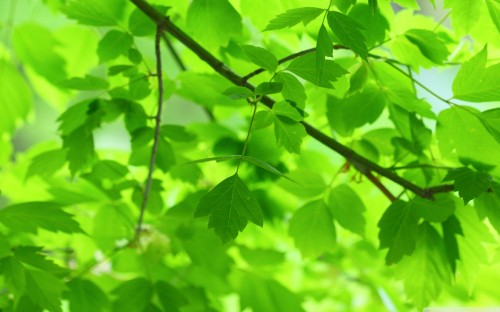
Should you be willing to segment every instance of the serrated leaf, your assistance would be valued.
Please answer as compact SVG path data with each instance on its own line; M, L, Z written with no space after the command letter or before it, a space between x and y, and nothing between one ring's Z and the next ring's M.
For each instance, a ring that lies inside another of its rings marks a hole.
M484 172L479 171L475 171L471 169L463 167L463 168L454 169L449 171L443 180L444 181L454 181L454 189L459 192L459 196L463 199L465 205L471 200L477 197L482 193L487 191L490 186L491 182L491 176Z
M278 181L278 185L291 194L298 197L303 198L310 198L315 197L321 194L327 190L327 186L324 180L320 174L304 169L298 169L287 174L288 179L281 179Z
M400 200L397 200L386 210L378 224L379 229L380 249L388 248L389 250L385 258L387 265L399 262L403 257L405 255L411 255L415 249L418 229L418 218L413 211L408 203Z
M81 279L77 278L69 282L67 285L69 289L65 296L69 301L70 310L73 312L98 312L105 311L109 305L109 301L106 295L101 288L99 288L96 284L89 280Z
M295 242L296 247L299 249L304 256L315 257L333 249L336 243L336 232L332 217L325 203L321 200L317 200L306 204L295 212L290 222L290 226L289 231Z
M174 141L181 142L190 142L196 139L196 135L190 132L186 129L186 127L178 125L169 124L167 125L163 125L161 128L161 136L165 136Z
M448 265L444 249L443 242L437 231L429 224L425 222L418 227L416 235L416 246L414 251L411 256L403 258L397 266L399 273L404 279L405 291L408 297L413 299L418 309L422 309L426 306L433 300L437 298L443 287L443 285L450 284L451 280L451 271Z
M436 194L433 200L430 200L419 197L416 197L407 204L415 211L415 213L419 216L430 222L443 222L453 215L456 208L455 202L452 196L448 194Z
M443 237L445 249L449 264L454 275L456 272L457 261L460 259L460 254L458 246L457 237L455 237L459 235L463 236L463 232L461 228L459 220L453 215L446 220L442 223Z
M129 17L128 22L128 28L132 35L137 36L146 36L151 35L155 33L156 27L153 21L143 12L137 8L135 8Z
M16 231L24 231L34 233L36 233L38 228L43 228L52 232L79 233L83 233L83 232L78 223L73 219L71 214L67 213L61 209L60 205L49 202L25 202L27 203L14 204L0 210L0 222L9 228Z
M109 83L105 80L99 77L88 75L84 77L74 77L60 82L59 85L66 88L70 89L81 90L104 90L109 87Z
M303 125L286 117L280 116L279 115L274 117L274 127L276 139L278 146L283 146L288 152L299 154L300 152L300 148L303 138L307 136L307 133Z
M286 69L290 71L300 77L321 87L328 88L333 88L331 82L335 82L339 78L344 75L348 73L347 71L335 62L331 60L325 60L323 71L319 77L317 70L316 63L316 53L310 53L305 55L304 55L297 58L292 61Z
M79 171L83 170L90 166L96 157L94 149L94 142L93 133L86 128L85 126L81 126L63 138L63 147L67 149L66 158L69 163L69 167L72 175L74 175Z
M189 161L178 165L181 166L188 165L206 162L213 161L220 162L230 160L237 159L241 157L241 155L230 155L226 156L221 156L211 157L200 159Z
M286 101L279 101L281 102L277 102L273 105L272 112L277 115L286 117L294 121L301 121L305 118L304 117L293 105Z
M195 217L200 217L209 216L208 228L213 228L223 243L225 243L237 237L238 231L242 231L246 226L248 220L259 226L263 226L263 217L261 209L258 203L250 192L248 188L236 173L232 176L222 181L208 193L201 198L196 208Z
M245 54L247 55L251 62L271 72L273 72L277 69L278 65L278 61L272 53L265 49L260 47L249 45L243 45L242 48Z
M442 64L447 58L449 54L445 44L440 40L437 34L431 31L422 29L410 29L404 34L408 40L417 46L422 54L430 60L438 64Z
M176 312L180 311L180 308L188 304L188 301L184 294L181 291L170 284L164 281L159 281L155 283L155 291L159 299L162 306L166 312Z
M244 87L236 86L231 86L223 92L223 94L234 100L236 100L248 98L252 96L253 92L249 89Z
M40 307L47 309L51 311L60 312L62 311L61 304L61 296L66 287L63 281L43 271L26 270L26 293L31 300Z
M492 183L492 187L493 191L483 193L478 197L474 201L474 206L478 214L481 219L487 217L489 221L498 233L500 233L500 187L497 183Z
M305 102L307 97L304 86L302 84L295 76L289 73L283 72L278 72L275 76L275 81L283 83L282 95L284 99L296 103L298 107L303 108L305 107Z
M343 227L364 237L365 229L365 224L366 222L363 213L365 210L365 206L357 194L346 184L341 184L330 191L328 206L335 220Z
M368 56L368 51L366 45L366 40L360 30L364 28L358 22L344 14L334 11L330 11L327 17L328 23L331 29L335 35L339 39L340 43L348 47L355 53L359 55L362 59L366 61Z
M98 45L97 53L99 57L99 62L103 63L116 58L121 54L127 54L133 43L133 39L131 35L127 33L120 31L116 30L112 30L107 32L104 36L100 41Z
M481 16L481 1L471 0L444 0L444 7L452 9L451 19L453 27L457 32L462 35L468 33L471 29L478 21Z
M284 178L292 181L294 180L292 180L277 169L271 165L259 159L249 156L243 156L242 159L260 167L261 168L265 169L267 171Z
M5 286L9 287L9 291L18 296L24 293L26 286L26 275L24 267L21 262L14 257L7 257L0 260L1 267L4 278Z
M453 90L454 98L472 102L483 102L498 101L500 98L500 63L486 67L487 57L487 49L486 45L483 49L469 60L462 64L453 82L452 88Z
M38 155L33 158L31 163L26 174L26 179L27 179L35 175L43 176L44 177L48 177L52 175L57 171L64 166L66 158L66 150L56 149L58 150L52 150L42 153Z
M56 276L61 277L67 275L68 270L63 268L51 261L46 258L46 255L43 254L43 248L39 247L31 246L17 246L14 251L14 256L20 261L25 264Z
M484 127L497 142L500 143L500 108L495 108L497 109L492 109L484 111L480 113L480 120Z
M283 88L283 84L280 82L265 82L258 84L254 91L254 94L257 96L272 94L281 92Z
M153 285L147 279L143 278L136 278L122 283L116 288L112 292L112 294L116 295L117 299L113 303L112 307L112 311L125 311L138 312L143 311L150 303L152 299L153 295Z
M117 24L121 17L125 7L121 0L69 0L60 10L70 18L76 20L82 24L97 26L113 26Z
M301 22L306 25L313 20L319 16L325 10L320 8L308 7L302 7L288 10L284 13L280 14L271 20L264 30L265 31L281 29L287 27L291 27Z

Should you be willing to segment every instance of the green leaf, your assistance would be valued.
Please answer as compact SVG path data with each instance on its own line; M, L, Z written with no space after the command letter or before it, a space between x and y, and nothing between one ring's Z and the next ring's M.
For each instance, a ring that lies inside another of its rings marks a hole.
M487 110L480 113L480 120L483 125L485 128L498 143L500 143L500 108L496 108L496 109Z
M350 78L349 89L349 93L352 93L357 91L363 88L363 87L366 83L368 79L368 68L366 64L367 63L361 63L357 70L353 73L351 74Z
M164 281L159 281L155 283L155 291L159 299L162 306L166 312L175 312L180 311L180 308L187 305L188 301L184 294L179 290L170 284Z
M66 287L62 280L42 271L26 270L26 293L31 300L40 307L50 310L50 311L61 312L61 296Z
M399 262L403 257L405 255L411 256L415 249L418 229L418 218L413 210L408 203L400 200L396 200L384 213L378 224L379 229L380 249L388 248L389 250L386 256L386 264L388 265Z
M50 231L55 232L61 231L67 233L83 233L83 232L78 223L73 219L71 214L67 213L61 209L60 205L49 202L28 202L11 205L0 210L0 222L9 228L15 231L24 231L34 233L36 233L38 228L43 228Z
M301 22L306 25L310 22L318 17L321 13L326 10L318 8L310 7L303 7L299 8L291 9L277 16L270 21L264 30L265 31L281 29L287 27L291 27Z
M269 164L259 159L249 156L243 156L242 159L260 167L267 171L284 178L290 180L290 178L289 178L277 169Z
M109 301L106 295L101 288L89 280L81 279L78 278L71 281L67 284L69 291L66 295L66 298L69 300L70 310L76 312L90 312L94 311L98 312L106 310L109 304Z
M201 198L196 208L195 217L200 217L209 216L208 228L214 228L215 232L224 243L225 243L237 237L238 231L242 231L246 226L248 220L259 226L263 226L263 216L260 206L236 172L236 174L222 181L208 193Z
M285 100L288 100L297 104L297 107L304 108L307 97L304 86L302 84L295 76L289 73L283 72L278 72L275 76L274 81L283 83L282 95Z
M271 94L278 93L282 91L283 85L281 82L263 82L258 85L255 89L254 94L257 96L259 96Z
M47 273L60 277L67 276L68 271L51 261L47 259L45 254L43 254L43 250L41 247L27 246L17 246L14 250L14 256L25 265L29 265L31 267L39 269Z
M346 14L353 19L361 23L364 27L364 29L360 29L360 31L366 39L366 43L368 47L373 47L379 44L383 43L386 38L386 34L390 29L389 23L384 15L382 15L381 11L374 7L373 3L377 1L369 0L369 5L362 3L358 3L351 8Z
M188 10L186 23L188 28L193 34L196 39L210 48L217 48L220 46L226 46L230 38L235 37L240 35L242 30L241 16L239 14L227 0L192 0Z
M113 303L112 307L112 311L121 311L142 312L150 303L152 299L153 295L153 286L147 279L143 278L136 278L122 283L116 288L111 292L118 297Z
M84 77L74 77L60 82L59 85L66 88L78 90L105 90L109 87L109 83L105 80L99 77L88 75Z
M273 123L274 119L274 114L269 110L264 110L256 113L254 120L253 129L257 130L268 127L269 126Z
M481 1L471 0L444 0L444 7L452 9L451 19L453 27L459 34L467 34L478 21L481 16Z
M158 143L158 153L156 159L156 166L164 172L166 172L170 170L170 168L176 163L174 151L171 145L168 141L161 137L160 136Z
M477 197L488 190L490 186L491 182L491 176L484 172L478 171L474 171L471 169L463 167L463 168L454 169L449 171L443 180L444 181L454 181L454 189L459 192L459 196L463 199L465 205L471 200Z
M435 119L436 117L434 113L430 104L424 100L420 99L411 91L405 88L401 88L397 86L386 85L384 91L387 98L389 102L395 104L409 112L414 112L424 117L431 119Z
M327 190L327 186L321 175L312 171L304 169L298 169L287 174L289 179L279 179L278 185L291 194L298 197L303 198L310 198L315 197L321 194Z
M189 165L194 164L212 161L220 162L230 160L237 159L241 157L241 155L231 155L227 156L222 156L212 157L200 159L189 161L185 163L179 164L179 166Z
M295 212L290 222L290 226L289 231L295 242L296 247L300 249L301 253L305 256L315 257L333 249L336 243L336 234L335 227L333 223L333 219L325 203L321 200L317 200L306 204Z
M358 23L358 22L342 13L333 11L329 11L327 17L328 23L331 29L335 35L339 40L340 43L348 47L355 53L359 55L362 59L366 61L368 56L368 51L366 45L366 40L360 30L364 29L364 27Z
M12 35L12 43L17 57L26 64L30 66L39 74L47 79L50 83L56 83L66 78L65 61L56 50L59 46L58 42L52 33L46 28L38 24L26 23L16 27L15 28Z
M368 0L369 6L371 7L373 14L376 14L378 6L378 4L377 0Z
M498 162L497 156L500 152L500 143L493 138L477 117L478 111L471 107L462 106L460 107L455 107L444 110L439 114L436 130L436 134L442 155L449 157L455 157L461 159L466 159L487 165L497 166Z
M77 172L85 169L91 165L96 157L94 149L94 141L92 132L88 130L85 126L81 126L63 138L63 147L67 149L66 157L69 163L69 167L72 175L73 175Z
M404 34L408 40L417 46L423 55L429 59L437 64L442 64L447 58L449 54L445 44L441 41L436 33L428 30L420 29L410 29Z
M19 119L23 119L26 118L33 105L31 91L27 83L16 69L16 68L6 61L0 58L0 85L2 86L2 90L0 93L0 136L2 136L4 132L10 132L14 130Z
M442 223L443 237L445 249L449 264L451 269L454 275L456 272L457 262L460 258L460 255L457 238L458 234L463 236L463 232L461 228L459 220L452 214L446 221Z
M276 115L283 116L288 118L294 121L301 121L305 118L293 105L286 101L279 101L281 102L277 102L273 105L272 112Z
M300 77L321 87L328 88L333 88L331 82L335 82L339 78L344 75L348 73L347 71L335 62L331 60L325 60L323 71L320 77L318 74L316 64L316 53L309 53L293 60L286 69Z
M322 74L323 68L324 70L325 57L331 57L333 49L333 43L324 25L321 25L317 38L316 49L316 71L318 75L317 79L319 80Z
M454 80L452 88L453 90L454 98L472 102L484 102L497 101L500 97L500 63L487 67L486 68L487 56L487 47L485 46L482 50L469 60L467 62L463 63Z
M343 227L364 237L365 229L365 224L366 222L363 213L365 210L365 206L357 194L346 184L341 184L330 191L328 206L335 220Z
M286 117L281 116L277 115L274 119L274 127L276 139L278 146L282 146L288 151L292 153L300 154L300 149L303 138L307 136L307 133L303 125Z
M19 296L25 292L26 284L26 274L25 269L21 262L14 257L7 257L0 260L2 274L4 277L5 286L9 287L9 291L18 296Z
M223 94L234 100L236 100L248 98L252 96L253 92L249 89L245 87L236 86L232 86L227 89L223 92Z
M491 19L495 25L498 31L500 32L500 1L498 0L486 0L487 7L490 15Z
M137 8L135 8L129 17L128 22L128 28L131 34L138 37L143 36L148 36L154 34L156 30L156 25L147 15Z
M407 204L414 210L417 215L430 222L443 222L447 220L451 216L452 216L456 208L455 202L452 196L448 194L436 194L433 200L430 200L419 197L416 197Z
M60 10L70 18L76 20L82 24L97 26L112 26L117 25L121 17L125 7L121 0L69 0Z
M169 125L165 125L161 126L161 136L165 136L174 141L181 142L191 142L196 139L196 135L190 132L186 129L186 127L178 125L168 124Z
M478 196L474 201L474 207L477 211L478 215L481 219L487 217L489 221L498 233L500 233L500 188L497 183L492 183L493 192L485 192Z
M120 55L126 55L132 46L133 42L133 38L130 34L120 31L116 30L108 31L100 41L98 45L97 53L99 57L99 62L103 63L116 58Z
M427 306L433 300L437 298L443 286L451 283L451 271L447 261L442 239L434 228L429 224L425 222L418 227L415 237L416 239L416 247L411 257L404 257L397 266L399 273L404 279L405 291L408 297L413 299L418 309L422 309Z
M142 55L139 50L138 50L134 48L129 48L128 52L127 54L130 61L135 64L139 64L141 63L143 59Z
M275 72L278 66L278 61L272 53L267 50L263 48L250 45L243 45L242 48L245 54L247 55L251 62L271 72Z
M351 128L356 128L368 123L373 123L378 119L385 107L386 103L383 92L381 92L379 88L370 84L365 87L362 91L354 94L344 99L341 110L341 118L343 119L343 123Z

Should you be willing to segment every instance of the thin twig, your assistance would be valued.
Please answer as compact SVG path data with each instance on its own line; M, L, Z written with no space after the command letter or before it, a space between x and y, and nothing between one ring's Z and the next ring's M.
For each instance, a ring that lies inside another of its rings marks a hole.
M155 120L155 128L153 145L149 167L147 178L142 200L140 213L136 229L135 240L137 240L139 236L150 194L152 183L154 170L157 156L160 137L161 121L163 106L163 95L164 91L163 86L162 67L161 56L161 46L160 48L161 35L163 31L160 23L157 27L155 42L156 63L159 93L158 100L158 108Z
M396 199L396 197L382 184L380 180L376 177L375 177L370 171L362 173L384 194L391 202L394 202Z
M249 125L247 134L243 148L241 153L241 157L238 160L238 162L236 172L236 174L239 170L240 165L243 157L245 156L249 141L256 113L257 109L257 103L251 103L253 106L252 114Z
M432 199L434 193L449 192L453 191L453 185L443 185L430 188L423 188L399 176L389 169L384 168L364 157L330 137L326 135L319 130L305 122L301 122L309 135L346 158L359 170L363 172L373 171L424 198ZM187 47L216 71L221 75L236 85L245 87L254 90L254 86L246 81L240 76L227 67L224 63L219 60L183 31L171 22L169 18L163 15L155 9L144 0L131 0L139 9L153 20L158 25L163 26L163 30L169 33ZM275 101L269 97L265 96L261 99L261 103L269 107L273 106Z
M427 168L434 169L451 170L456 169L456 168L444 166L438 166L430 164L413 164L415 165L398 166L390 167L387 169L394 170L414 169Z

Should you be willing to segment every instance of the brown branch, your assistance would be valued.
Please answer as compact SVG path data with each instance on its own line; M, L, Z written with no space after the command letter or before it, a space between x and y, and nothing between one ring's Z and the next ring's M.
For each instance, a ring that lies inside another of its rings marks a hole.
M396 201L396 197L382 184L380 180L376 177L369 171L363 173L385 196L392 202Z
M308 134L326 146L340 154L350 161L356 168L366 175L366 172L375 172L409 190L421 197L431 199L435 193L448 192L453 191L453 186L447 185L443 185L430 188L423 188L399 176L389 169L384 168L379 165L356 153L356 152L323 133L306 122L301 122ZM254 91L254 86L246 81L240 76L234 72L174 24L166 17L157 11L144 0L131 0L136 6L153 20L160 28L169 33L175 38L185 45L201 59L209 65L218 73L236 85L246 87ZM271 108L274 105L275 101L266 96L260 100L263 104Z
M160 43L161 41L161 34L163 33L162 26L158 24L155 39L155 47L156 63L158 83L159 92L158 101L158 109L155 118L155 128L153 145L145 188L144 190L142 203L134 240L137 240L140 234L144 216L150 195L155 165L157 156L160 137L161 121L163 106L163 97L164 93L162 72L161 51Z

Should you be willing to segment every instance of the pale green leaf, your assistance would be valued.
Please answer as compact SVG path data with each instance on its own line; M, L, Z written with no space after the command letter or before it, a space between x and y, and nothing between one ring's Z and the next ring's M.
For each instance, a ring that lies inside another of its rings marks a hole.
M487 57L487 49L486 47L469 60L467 62L463 63L454 80L452 88L453 90L454 98L472 102L483 102L498 101L500 98L500 63L486 67Z
M249 89L244 87L238 86L233 86L226 89L223 93L223 94L234 100L243 99L251 97L254 93Z
M385 211L378 224L379 229L380 249L388 248L389 250L385 258L387 265L399 262L403 257L405 255L411 256L415 249L418 229L418 218L413 210L408 203L400 200L397 200Z
M326 191L327 187L326 183L320 174L304 169L299 169L291 172L286 175L290 178L288 179L279 179L278 185L291 194L298 197L303 198L311 198L319 195Z
M487 217L489 221L498 233L500 233L500 189L497 184L492 183L493 188L493 192L485 192L478 196L474 201L474 206L479 215L481 219Z
M295 242L295 245L301 252L305 256L315 257L333 249L336 243L336 232L332 217L325 203L321 200L319 200L308 203L295 212L290 222L290 226L289 231Z
M36 233L38 228L42 228L53 232L78 233L82 233L83 232L78 223L73 219L71 214L67 213L61 209L60 205L49 202L25 202L27 203L14 204L0 210L0 222L9 228L16 231L24 231L34 233Z
M306 25L313 20L319 16L325 10L320 8L308 7L302 7L288 10L284 13L280 14L270 21L264 31L274 30L283 28L287 27L291 27L301 22Z
M443 242L437 231L429 224L425 222L418 227L416 235L416 246L413 254L409 257L404 257L397 266L398 273L403 277L406 295L414 301L418 309L422 309L430 304L430 302L438 297L444 285L451 283L451 271L448 265L444 248Z
M417 46L422 54L430 60L438 64L442 64L447 58L449 54L445 44L441 41L436 33L428 30L420 29L411 29L407 31L406 30L405 35L408 40Z
M486 0L486 2L491 19L495 25L499 33L500 31L500 1L498 0Z
M365 211L365 207L359 196L346 184L341 184L330 191L328 206L335 220L343 227L353 232L363 236L365 232L365 224L366 222L363 213Z
M348 47L355 53L359 55L363 60L367 60L368 55L368 51L366 45L366 40L361 31L364 27L358 23L358 22L344 14L340 13L341 12L329 11L327 19L328 19L328 23L335 36L339 39L340 43Z
M480 113L480 120L484 127L497 142L500 143L500 108L496 108L496 109L487 110Z
M278 60L276 58L272 53L265 49L260 47L249 45L243 45L242 48L244 52L250 60L253 63L273 73L277 68L278 64Z
M196 208L195 217L199 217L210 216L209 219L208 227L214 229L216 233L224 243L236 238L238 231L242 231L246 226L248 220L259 226L263 226L263 216L259 204L250 192L248 188L236 173L232 176L224 180L209 192L201 198Z
M97 26L116 26L121 18L125 6L121 0L69 0L60 10L70 18L76 20L82 24Z
M444 0L444 6L452 9L451 17L453 28L460 34L467 34L478 21L481 16L481 1L473 0Z
M85 77L75 77L67 79L60 82L59 85L66 88L78 90L104 90L109 87L109 83L105 80L99 77L94 76L90 75L86 75Z
M386 18L381 12L373 6L374 1L370 0L368 5L365 3L358 3L351 8L347 14L348 16L361 23L364 27L364 29L359 29L366 39L366 43L368 47L372 47L385 41L386 33L390 27Z

